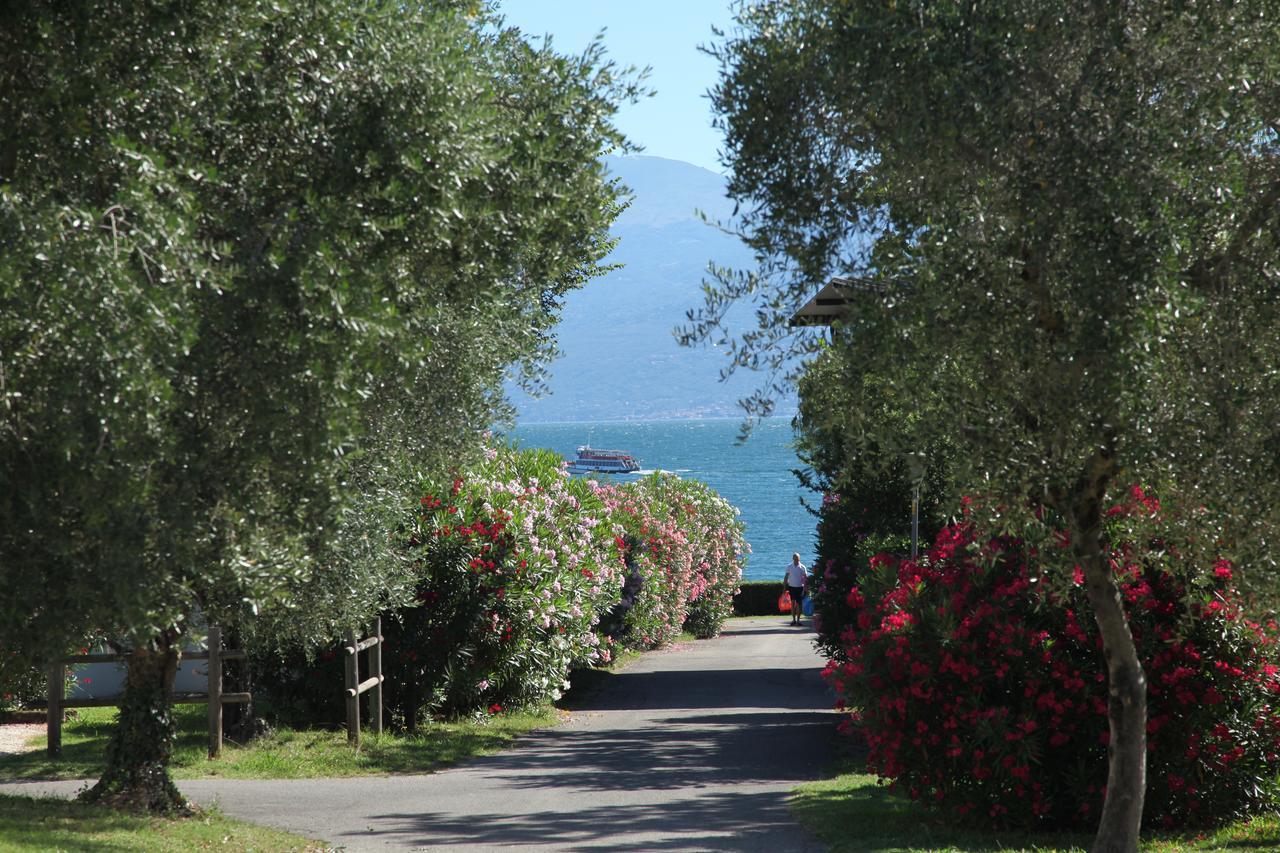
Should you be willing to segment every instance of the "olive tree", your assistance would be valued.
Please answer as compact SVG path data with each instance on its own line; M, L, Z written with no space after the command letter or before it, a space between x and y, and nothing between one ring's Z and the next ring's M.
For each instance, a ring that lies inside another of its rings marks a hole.
M597 273L619 192L599 163L600 154L626 144L610 124L616 104L636 87L593 47L580 57L562 56L505 28L483 4L445 0L420 5L277 2L26 2L9 4L0 35L0 467L0 643L46 660L88 633L112 639L127 655L127 685L105 775L88 796L160 811L182 807L166 768L174 730L167 695L184 640L204 618L228 624L287 605L300 589L349 581L361 600L341 613L293 612L332 628L397 593L386 562L334 561L352 513L375 511L380 453L400 461L435 442L441 449L420 464L436 464L478 432L477 417L492 417L508 369L532 379L549 351L559 296Z
M1141 482L1176 496L1204 546L1220 548L1256 577L1268 568L1280 470L1277 243L1280 191L1277 7L1271 2L1068 4L1026 0L986 3L798 1L740 5L737 29L711 49L723 70L711 98L724 134L731 193L743 211L736 225L760 258L758 271L718 275L690 332L715 335L726 304L755 299L761 322L738 341L737 364L775 363L790 346L784 320L833 273L857 278L848 313L832 337L855 378L875 377L913 417L913 441L930 429L952 448L956 488L979 491L1005 508L1007 525L1043 506L1065 523L1103 641L1109 680L1110 759L1105 801L1094 850L1136 850L1145 786L1145 681L1100 532L1108 495L1127 483ZM847 427L882 449L902 448L894 425L877 417L858 382Z

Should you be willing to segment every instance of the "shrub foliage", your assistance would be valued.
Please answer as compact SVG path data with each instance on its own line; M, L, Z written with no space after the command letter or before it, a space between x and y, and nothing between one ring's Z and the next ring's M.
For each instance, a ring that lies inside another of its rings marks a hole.
M652 648L671 641L685 628L702 639L717 636L725 619L732 613L733 595L737 592L741 575L740 558L747 550L737 510L704 484L665 474L657 474L631 484L598 486L595 490L608 508L614 528L626 552L626 559L643 580L635 602L624 617L623 644L637 648Z
M737 510L702 483L661 474L618 486L568 478L560 457L548 451L490 447L481 462L445 481L421 483L403 525L392 533L395 548L411 565L416 584L413 604L383 616L385 694L395 722L412 727L422 713L443 717L488 713L558 699L573 668L609 663L623 648L647 649L671 642L685 628L700 637L714 637L730 614L747 548ZM330 650L307 663L298 656L269 663L273 709L295 722L333 722L341 718L341 657Z
M841 654L825 670L869 745L869 766L911 794L955 813L997 825L1086 826L1097 819L1107 778L1108 696L1100 639L1088 613L1080 571L1069 584L1052 584L1045 568L1061 562L1069 544L1063 534L1039 549L1011 537L986 538L968 520L944 528L919 562L879 554L845 592L847 619L840 630ZM1232 565L1222 560L1206 570L1161 536L1157 503L1136 489L1129 504L1111 508L1111 561L1149 683L1147 824L1194 825L1227 820L1273 806L1280 767L1280 717L1274 631L1246 620L1231 588Z
M605 507L586 483L566 477L560 470L560 458L549 452L490 449L485 462L442 489L428 486L419 501L421 512L408 529L403 548L415 564L418 580L416 606L401 610L395 646L390 655L396 680L421 689L408 691L413 705L448 714L536 702L557 697L573 664L590 664L601 658L594 626L599 614L619 597L625 569L619 548L604 522Z
M25 709L38 704L46 698L47 682L45 670L31 665L14 653L0 650L0 714L12 711Z

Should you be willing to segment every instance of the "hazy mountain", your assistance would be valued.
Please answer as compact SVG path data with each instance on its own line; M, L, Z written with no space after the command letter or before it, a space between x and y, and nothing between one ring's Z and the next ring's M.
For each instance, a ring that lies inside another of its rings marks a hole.
M609 261L623 266L568 296L557 333L563 355L551 367L550 394L534 400L516 390L512 395L522 422L582 420L643 419L702 416L741 416L737 400L753 391L760 377L745 373L724 384L718 378L727 356L712 348L680 348L671 331L684 321L685 311L702 303L701 285L708 262L743 268L751 266L751 254L736 240L701 222L695 211L702 210L713 218L728 216L733 206L724 196L724 177L688 163L654 157L609 158L608 167L635 193L633 204L617 219L612 232L620 240Z

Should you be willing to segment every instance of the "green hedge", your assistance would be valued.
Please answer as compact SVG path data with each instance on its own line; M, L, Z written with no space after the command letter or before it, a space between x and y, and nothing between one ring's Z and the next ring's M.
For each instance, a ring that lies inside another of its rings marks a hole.
M735 616L753 616L778 615L777 602L778 596L783 591L783 587L780 581L745 581L741 583L741 590L733 597L733 611Z

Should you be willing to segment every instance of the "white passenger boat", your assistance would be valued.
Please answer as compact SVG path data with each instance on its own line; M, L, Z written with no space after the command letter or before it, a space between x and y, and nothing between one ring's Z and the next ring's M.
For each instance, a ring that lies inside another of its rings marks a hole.
M632 455L623 451L598 449L585 445L577 448L577 457L567 464L566 469L571 474L601 473L624 474L634 473L641 470L639 463Z

